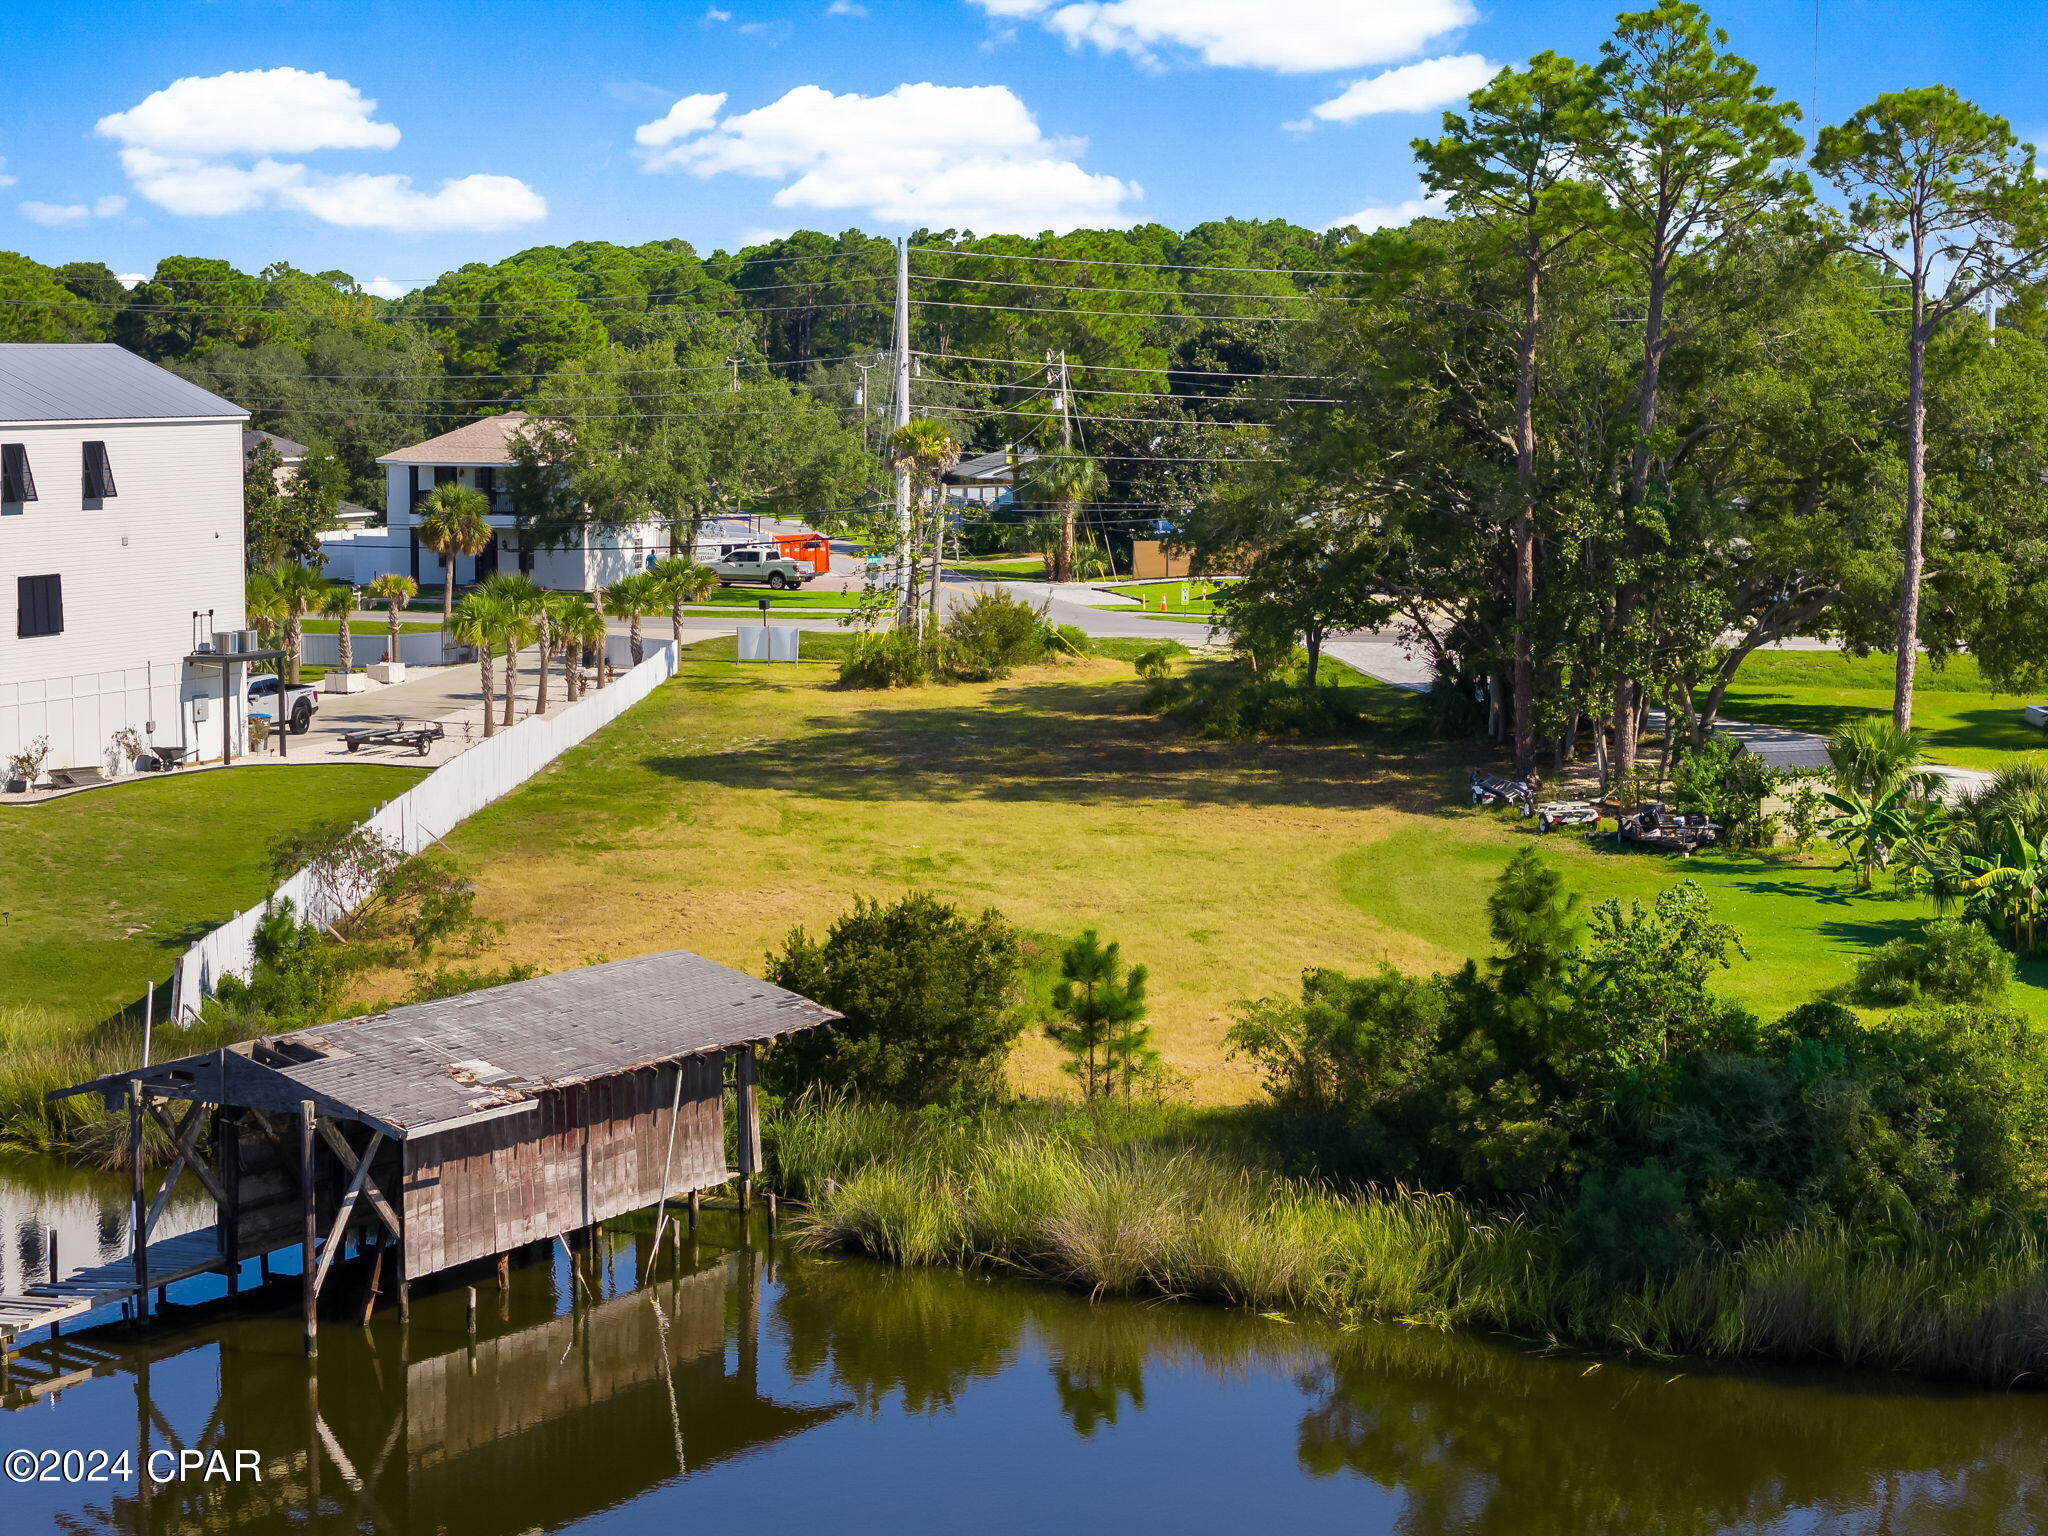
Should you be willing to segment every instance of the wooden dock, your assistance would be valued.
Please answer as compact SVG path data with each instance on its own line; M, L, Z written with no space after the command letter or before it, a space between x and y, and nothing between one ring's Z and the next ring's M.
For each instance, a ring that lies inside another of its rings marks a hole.
M8 1349L23 1332L60 1323L106 1306L136 1299L136 1263L131 1255L117 1260L73 1273L61 1279L28 1287L22 1295L0 1295L0 1349ZM148 1287L152 1289L222 1268L221 1230L216 1226L150 1243L146 1251Z

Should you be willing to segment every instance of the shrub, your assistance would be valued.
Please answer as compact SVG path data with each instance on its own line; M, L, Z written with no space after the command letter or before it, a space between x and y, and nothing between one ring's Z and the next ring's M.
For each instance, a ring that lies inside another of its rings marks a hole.
M2016 976L2013 958L1979 923L1960 919L1934 919L1927 922L1919 939L1895 939L1870 954L1858 967L1853 988L1859 1000L1883 1007L1922 1001L1941 1003L1981 1003L2000 996Z
M949 670L965 681L986 681L1000 679L1019 666L1040 659L1045 650L1043 614L1000 590L985 590L951 612L942 627Z
M993 908L973 917L920 892L888 906L862 899L818 941L800 928L791 931L780 953L768 956L767 979L842 1012L844 1020L828 1029L802 1032L775 1046L764 1059L764 1081L772 1093L791 1093L814 1084L904 1104L992 1097L999 1091L1003 1059L1025 1023L1014 1007L1021 960L1018 935Z
M1081 658L1095 654L1094 644L1085 631L1075 625L1046 625L1041 634L1041 649L1046 656Z
M1738 743L1724 734L1716 734L1705 745L1688 750L1672 774L1673 795L1680 809L1701 811L1723 828L1721 840L1727 846L1746 849L1770 846L1777 828L1776 818L1764 814L1763 805L1773 788L1777 776L1755 756L1740 750Z
M855 635L850 653L841 663L837 685L847 689L879 689L916 686L930 680L936 671L932 648L922 643L916 633L909 629L892 629L880 632Z

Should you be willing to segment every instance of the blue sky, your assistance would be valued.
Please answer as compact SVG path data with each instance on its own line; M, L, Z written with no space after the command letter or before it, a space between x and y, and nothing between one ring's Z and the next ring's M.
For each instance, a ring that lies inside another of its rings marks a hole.
M49 262L101 258L121 273L146 271L164 254L220 255L251 269L277 259L399 285L537 243L682 237L707 250L798 227L895 231L928 218L982 231L1152 220L1178 227L1230 214L1326 223L1397 216L1419 194L1407 146L1466 80L1545 48L1591 57L1618 7L1572 0L805 0L697 3L298 3L9 0L10 34L35 46L7 51L0 137L0 245ZM2048 129L2039 62L2048 46L2048 7L2037 0L1821 0L1818 50L1812 0L1745 0L1709 8L1782 93L1818 106L1832 122L1880 90L1947 82L2034 135Z

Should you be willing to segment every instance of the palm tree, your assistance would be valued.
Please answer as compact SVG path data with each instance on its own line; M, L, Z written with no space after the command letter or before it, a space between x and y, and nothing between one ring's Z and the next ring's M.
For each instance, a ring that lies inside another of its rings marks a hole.
M1919 769L1925 757L1919 733L1900 729L1887 718L1871 716L1852 719L1837 727L1828 738L1827 749L1838 790L1874 801L1883 799L1896 790L1922 798L1939 792L1943 784L1939 775Z
M562 592L543 592L536 617L539 652L536 713L545 714L548 707L550 665L557 646L564 644L571 612L577 610L587 611L587 606L575 595ZM573 693L567 693L568 697L573 700Z
M927 517L935 517L945 475L959 462L963 448L945 423L927 418L914 419L895 429L889 439L892 468L907 475L913 484L913 504L921 500L928 504ZM903 588L899 623L916 624L918 617L915 572L919 538L915 520L905 548L898 553L909 578ZM939 576L935 558L931 580L935 590Z
M401 616L404 606L418 593L418 584L409 574L387 573L374 579L367 589L370 599L387 604L389 631L385 661L396 664L400 660Z
M328 587L319 600L318 611L322 617L336 620L338 625L338 669L345 674L353 671L351 621L357 600L355 588L347 584L333 584Z
M517 618L503 597L477 588L467 594L451 616L450 632L457 644L474 647L478 656L483 704L483 726L486 739L494 734L494 651L501 638Z
M519 650L539 633L545 593L524 573L500 572L484 583L481 589L504 601L512 617L501 632L506 650L506 670L503 686L503 725L508 728L514 724Z
M1107 479L1098 461L1084 454L1062 452L1045 456L1034 463L1027 484L1034 496L1050 502L1058 512L1058 540L1054 548L1050 578L1054 582L1074 581L1077 522L1080 505L1102 494Z
M605 590L605 605L608 612L629 617L629 645L632 664L637 667L644 659L641 620L645 614L662 612L668 605L666 591L649 572L638 572L621 578Z
M718 576L708 567L687 558L672 556L657 561L648 572L670 608L674 644L679 655L683 642L684 604L702 601L719 587Z
M580 659L582 654L593 649L602 652L608 637L604 615L595 604L586 605L572 600L565 608L559 623L564 660L564 672L569 696L572 701L584 692Z
M256 630L266 649L286 618L284 600L274 570L260 569L249 572L245 578L245 603L248 621Z
M302 622L308 611L320 608L331 587L319 570L307 565L289 564L277 567L273 573L278 600L283 610L283 634L286 657L286 683L296 686L301 678Z
M452 483L437 484L420 503L417 535L421 545L438 555L443 567L443 614L444 648L453 610L456 559L461 556L477 556L490 546L494 533L488 522L489 501L481 492Z

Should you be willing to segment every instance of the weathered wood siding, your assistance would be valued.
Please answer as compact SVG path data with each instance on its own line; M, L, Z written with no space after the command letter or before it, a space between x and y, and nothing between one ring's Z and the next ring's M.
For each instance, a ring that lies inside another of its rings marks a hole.
M620 1074L541 1095L535 1110L406 1141L402 1191L407 1273L414 1278L555 1236L724 1179L721 1059L715 1055L684 1060L681 1110L674 1128L673 1164L665 1190L661 1173L669 1150L675 1067Z

